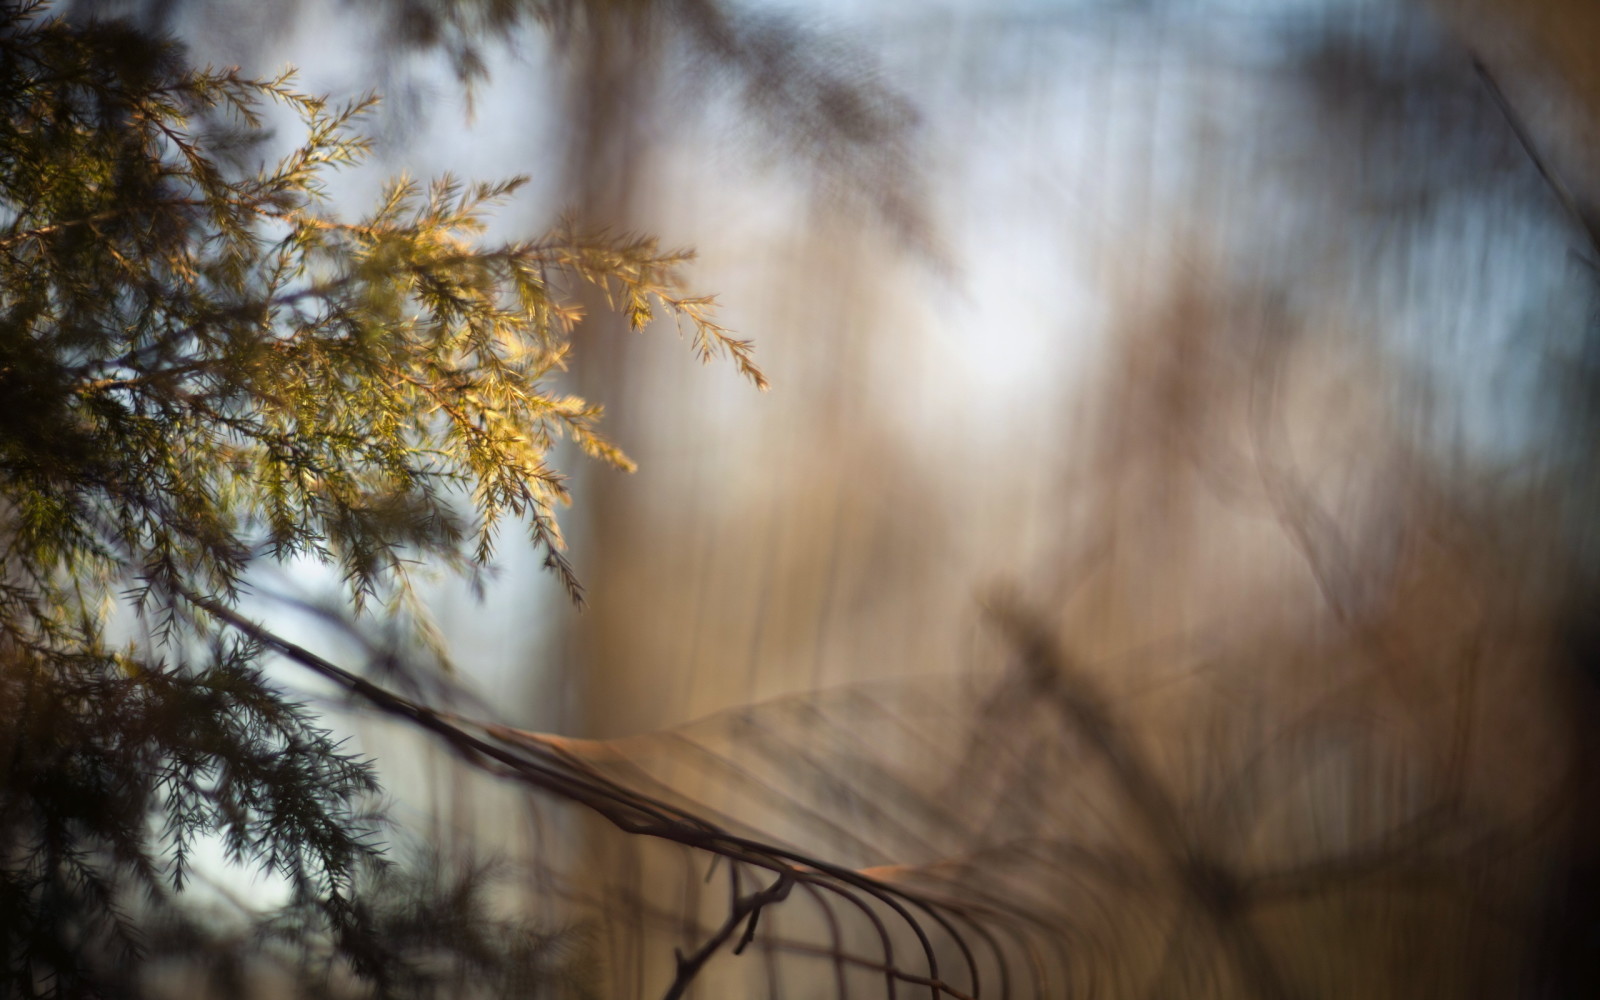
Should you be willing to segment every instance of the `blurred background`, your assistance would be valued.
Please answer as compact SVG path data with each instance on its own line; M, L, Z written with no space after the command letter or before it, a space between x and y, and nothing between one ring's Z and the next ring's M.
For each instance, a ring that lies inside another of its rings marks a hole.
M568 458L577 501L563 521L588 602L581 614L510 537L481 600L445 581L429 600L467 690L461 713L576 739L560 746L596 774L942 901L969 922L910 948L859 907L813 897L768 907L745 955L719 951L696 978L697 995L871 996L925 985L942 955L952 994L1048 996L1589 996L1600 990L1592 699L1597 675L1594 407L1600 9L1582 0L1281 0L719 3L714 0L372 0L334 4L92 0L76 13L130 16L184 37L196 58L267 74L292 61L311 92L384 92L380 160L337 192L359 212L386 173L532 176L531 194L497 216L496 236L543 231L560 215L697 249L689 281L755 349L774 388L761 395L725 364L702 368L669 328L632 335L594 299L568 375L640 470L628 476ZM447 852L512 859L505 897L551 926L578 926L597 995L669 995L681 966L755 882L691 849L650 843L463 766L413 734L355 718L406 827ZM340 650L334 629L289 617L306 642ZM317 599L309 571L283 582Z

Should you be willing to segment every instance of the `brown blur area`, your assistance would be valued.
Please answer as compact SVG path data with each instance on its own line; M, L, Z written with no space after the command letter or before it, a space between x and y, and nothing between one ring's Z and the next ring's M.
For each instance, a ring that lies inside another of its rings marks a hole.
M896 20L878 36L885 73L921 116L907 183L926 186L925 227L875 215L871 198L799 196L764 176L754 192L692 200L704 166L632 116L634 91L584 88L589 156L575 170L595 187L591 205L696 245L737 326L755 335L776 391L754 402L702 387L650 345L605 334L580 364L586 392L613 401L614 430L642 462L634 479L595 481L578 546L592 601L569 639L589 736L616 738L594 758L718 817L943 900L1005 939L974 959L948 928L925 960L913 938L879 934L841 902L769 906L760 949L711 961L697 980L705 995L880 995L882 966L988 995L1158 997L1578 997L1595 988L1594 678L1588 657L1592 427L1586 388L1595 254L1585 216L1596 33L1587 10L1460 4L1431 11L1360 5L1219 5L1209 18L1168 7ZM591 879L638 923L606 922L619 990L657 994L727 912L726 884L692 856L622 838L595 856ZM681 411L662 399L713 396Z

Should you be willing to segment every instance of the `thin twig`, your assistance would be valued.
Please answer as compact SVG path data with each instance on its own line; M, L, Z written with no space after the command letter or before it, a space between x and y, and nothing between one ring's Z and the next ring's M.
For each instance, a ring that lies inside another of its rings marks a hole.
M1472 58L1473 67L1523 149L1563 208L1583 230L1596 261L1600 261L1600 223L1591 212L1586 211L1568 187L1554 171L1538 148L1525 122L1482 59L1475 54Z

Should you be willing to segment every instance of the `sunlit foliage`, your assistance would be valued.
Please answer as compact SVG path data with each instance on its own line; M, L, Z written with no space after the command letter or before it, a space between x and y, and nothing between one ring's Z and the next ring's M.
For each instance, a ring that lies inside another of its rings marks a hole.
M596 432L600 408L556 389L585 286L596 287L638 328L663 313L676 316L702 358L725 353L759 385L748 347L709 320L709 300L680 294L675 273L686 257L651 242L558 229L538 240L483 246L484 212L521 184L392 181L371 213L349 222L328 207L326 173L359 162L369 147L355 126L374 98L339 106L297 91L290 73L268 81L186 64L181 48L116 22L65 23L40 3L5 3L0 24L0 692L0 992L92 994L102 961L119 965L142 949L136 916L165 907L186 884L195 843L217 834L237 862L273 870L291 883L305 934L327 934L354 973L373 977L389 962L355 896L362 869L381 853L363 804L376 787L371 769L261 676L262 647L229 634L204 608L235 607L253 562L308 558L337 568L354 609L406 610L411 565L441 564L468 573L486 566L503 519L518 518L574 598L580 597L554 516L568 494L548 455L563 437L601 461L626 468L629 460ZM299 119L304 141L281 158L267 153L272 107Z

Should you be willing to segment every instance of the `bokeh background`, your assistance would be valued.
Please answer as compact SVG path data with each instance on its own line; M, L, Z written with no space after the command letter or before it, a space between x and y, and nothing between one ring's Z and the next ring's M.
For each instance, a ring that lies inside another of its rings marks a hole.
M629 476L567 459L578 500L563 520L589 603L581 614L510 537L481 599L446 581L429 598L467 690L461 712L582 740L571 751L609 775L840 864L1010 911L1049 962L999 948L1021 996L1586 996L1597 967L1593 805L1595 313L1600 8L1580 0L1266 0L961 2L217 3L77 3L162 25L207 60L265 73L293 61L310 91L386 93L380 160L337 190L359 207L386 172L531 177L530 194L498 215L496 234L538 232L559 215L696 249L691 287L719 295L721 322L751 339L774 388L758 394L727 365L701 366L669 327L632 335L594 299L568 375L640 468ZM691 951L723 917L726 889L693 852L650 844L467 768L409 733L356 717L363 747L378 758L403 824L443 848L519 864L507 896L553 926L583 926L602 995L660 995L673 979L673 947ZM866 923L797 904L764 917L760 948L708 964L699 995L878 995L885 963ZM356 649L334 629L278 608L285 627L331 651ZM310 570L280 582L317 599Z

